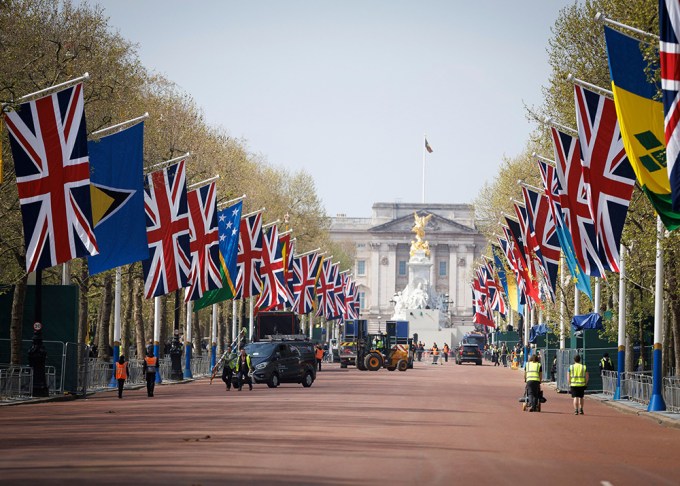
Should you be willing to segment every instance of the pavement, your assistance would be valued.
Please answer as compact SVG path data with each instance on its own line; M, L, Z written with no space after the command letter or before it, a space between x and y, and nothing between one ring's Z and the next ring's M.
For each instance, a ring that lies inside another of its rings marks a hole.
M311 389L287 383L274 390L258 384L253 391L226 391L222 382L200 379L181 385L158 385L153 399L146 397L145 389L127 390L120 401L115 392L98 393L83 399L34 403L0 409L0 484L160 484L165 485L252 484L298 485L419 484L578 484L611 485L678 484L680 431L669 423L644 419L646 412L621 413L623 405L587 395L584 416L574 416L570 397L544 387L547 400L541 413L522 412L518 399L523 393L522 373L502 367L446 364L439 367L422 362L406 372L364 372L327 363Z

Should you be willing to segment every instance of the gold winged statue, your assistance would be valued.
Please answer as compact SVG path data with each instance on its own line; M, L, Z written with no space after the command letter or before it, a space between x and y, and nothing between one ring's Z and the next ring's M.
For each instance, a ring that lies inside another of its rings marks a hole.
M414 227L410 230L416 234L416 241L411 241L410 254L412 256L419 250L423 250L426 256L430 256L429 242L424 240L425 232L425 228L428 222L432 217L432 213L424 216L419 216L416 211L414 214Z

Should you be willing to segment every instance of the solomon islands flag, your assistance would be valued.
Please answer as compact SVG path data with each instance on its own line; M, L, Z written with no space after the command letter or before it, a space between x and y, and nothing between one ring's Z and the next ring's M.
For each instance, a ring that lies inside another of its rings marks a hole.
M218 212L218 226L220 257L220 271L223 287L205 292L202 298L194 301L194 311L196 311L222 301L235 298L235 285L237 270L237 258L240 229L240 222L242 211L242 200L235 204Z

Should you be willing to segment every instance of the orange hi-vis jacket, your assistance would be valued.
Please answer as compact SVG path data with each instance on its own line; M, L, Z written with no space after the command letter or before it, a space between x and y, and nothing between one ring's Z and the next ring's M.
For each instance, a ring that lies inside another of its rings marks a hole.
M150 357L148 356L144 358L147 365L147 373L156 373L157 362L157 358L155 357Z
M439 349L434 347L432 348L432 352L434 356L438 356L439 354Z
M323 359L324 351L323 349L317 348L315 354L316 359Z
M116 363L116 379L120 379L125 380L127 379L127 364Z

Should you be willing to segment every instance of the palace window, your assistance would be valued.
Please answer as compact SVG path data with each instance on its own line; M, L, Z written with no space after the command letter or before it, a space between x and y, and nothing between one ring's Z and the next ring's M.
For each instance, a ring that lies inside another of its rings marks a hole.
M357 275L360 276L365 276L365 260L358 260L357 263Z
M406 276L407 272L406 271L406 261L402 260L400 262L399 260L398 275L401 276Z
M365 308L365 292L361 291L359 293L358 291L359 302L359 306L360 310L364 310Z
M447 261L443 260L439 262L439 276L441 277L445 277L447 274Z

